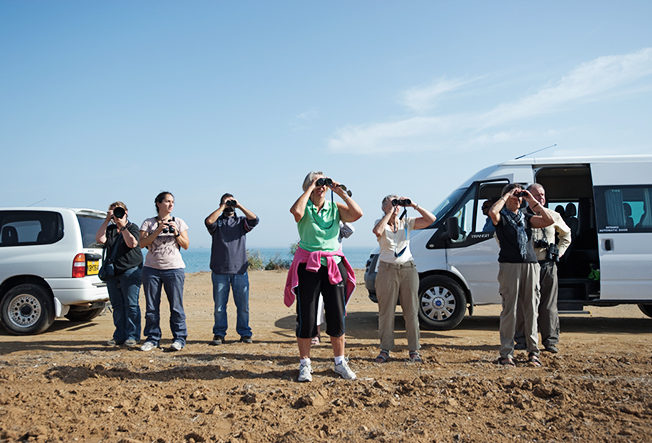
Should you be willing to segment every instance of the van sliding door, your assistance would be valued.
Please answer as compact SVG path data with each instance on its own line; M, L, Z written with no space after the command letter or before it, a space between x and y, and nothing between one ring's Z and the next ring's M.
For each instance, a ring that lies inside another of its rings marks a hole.
M601 300L634 301L648 301L652 299L652 179L650 172L651 163L601 163L592 165L599 247Z

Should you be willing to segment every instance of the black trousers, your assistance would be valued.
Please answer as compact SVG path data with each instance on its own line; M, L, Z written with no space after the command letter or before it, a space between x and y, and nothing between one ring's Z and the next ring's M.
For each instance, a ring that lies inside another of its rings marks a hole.
M311 338L317 335L317 319L318 299L320 292L323 298L327 327L326 332L329 336L339 337L345 334L345 309L347 274L346 269L342 263L337 264L342 276L342 281L334 286L329 280L327 267L322 265L317 272L306 271L306 263L298 265L298 277L299 281L297 292L296 308L297 312L297 320L296 335L300 338Z

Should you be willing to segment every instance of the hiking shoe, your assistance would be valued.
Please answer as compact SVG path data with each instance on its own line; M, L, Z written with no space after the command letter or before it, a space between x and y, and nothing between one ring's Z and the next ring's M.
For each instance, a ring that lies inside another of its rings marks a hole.
M209 342L210 345L215 346L222 344L224 344L224 336L216 335L214 335L212 341Z
M311 382L312 380L312 375L311 375L313 371L311 365L312 364L300 364L299 371L299 373L297 381L300 382Z
M151 341L147 341L140 347L141 351L150 351L156 348L157 346L157 344Z
M130 348L135 347L139 344L138 343L137 340L133 339L127 339L123 344L125 344L123 345Z
M181 341L177 340L175 340L170 346L168 349L169 351L174 352L182 350L184 347L183 343Z
M250 336L243 336L240 338L240 342L249 344L252 343L252 337Z
M105 344L105 345L110 347L117 346L118 344L115 339L111 338L113 339L109 339Z
M555 354L557 354L559 351L556 345L552 344L551 344L544 347L544 351Z
M349 380L355 380L356 378L356 374L349 368L348 364L345 359L342 363L334 365L334 369L333 367L334 372L341 376L343 378Z

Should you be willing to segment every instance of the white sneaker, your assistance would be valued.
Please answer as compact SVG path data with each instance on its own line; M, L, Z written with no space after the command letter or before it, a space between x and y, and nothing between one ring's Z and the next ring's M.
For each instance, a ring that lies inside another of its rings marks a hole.
M334 365L333 371L338 374L343 378L349 380L355 380L356 378L356 374L350 369L346 360L343 360L342 363Z
M297 381L300 382L308 382L312 381L312 375L311 375L313 371L311 365L309 364L303 365L305 364L301 364L299 368L299 375Z
M172 351L178 351L182 350L184 346L183 343L177 340L175 340L170 346L169 350Z
M150 341L146 341L141 347L141 351L150 351L157 347L155 343Z

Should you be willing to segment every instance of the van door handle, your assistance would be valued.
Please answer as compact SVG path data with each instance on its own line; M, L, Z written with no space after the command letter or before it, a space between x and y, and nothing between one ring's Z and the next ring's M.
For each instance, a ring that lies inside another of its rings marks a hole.
M612 240L610 239L605 239L604 242L604 249L608 251L610 251L613 249L612 244Z

